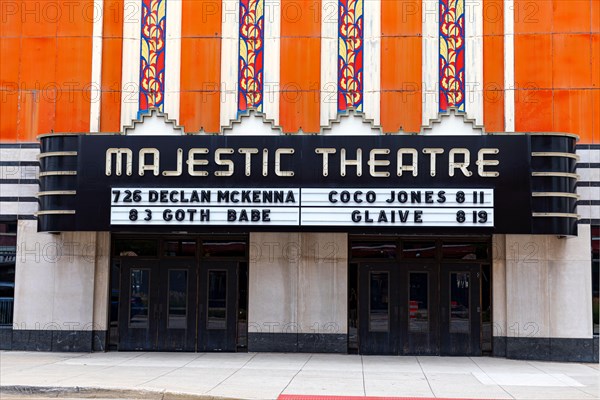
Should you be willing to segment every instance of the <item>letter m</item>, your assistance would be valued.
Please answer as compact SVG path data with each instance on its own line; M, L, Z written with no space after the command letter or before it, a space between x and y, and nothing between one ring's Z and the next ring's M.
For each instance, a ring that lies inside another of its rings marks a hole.
M132 151L127 148L109 148L106 152L106 176L112 176L113 159L116 159L115 173L118 177L122 175L123 165L123 156L125 156L126 175L132 175Z

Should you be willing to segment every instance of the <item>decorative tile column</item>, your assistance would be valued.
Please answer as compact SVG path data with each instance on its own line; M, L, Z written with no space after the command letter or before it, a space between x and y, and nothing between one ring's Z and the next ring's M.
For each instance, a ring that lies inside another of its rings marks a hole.
M264 0L240 0L239 46L238 98L238 111L243 111L252 108L262 112L263 104L264 32Z
M450 107L455 107L461 111L465 111L465 32L464 28L465 24L465 0L439 0L439 11L440 15L439 24L439 77L440 81L439 90L439 110L443 112Z
M344 112L350 107L362 112L363 107L363 22L364 6L362 0L339 0L338 40L339 44L338 61L338 112Z
M150 108L157 108L162 112L164 108L165 57L166 49L166 14L167 0L143 0L142 5L140 55L140 85L139 108L138 114Z

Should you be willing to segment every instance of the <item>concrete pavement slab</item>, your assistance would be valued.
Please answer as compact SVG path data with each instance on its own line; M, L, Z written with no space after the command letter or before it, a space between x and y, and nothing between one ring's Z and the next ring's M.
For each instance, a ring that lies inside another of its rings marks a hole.
M508 360L499 358L439 357L395 357L323 354L243 353L218 354L212 353L119 353L115 352L86 354L74 353L46 353L0 352L0 385L4 388L17 385L24 388L51 387L57 390L80 388L120 390L125 394L142 392L167 394L171 396L187 395L202 399L216 398L276 400L280 395L328 396L356 396L363 399L367 397L410 398L533 399L600 399L600 372L594 364L560 363Z

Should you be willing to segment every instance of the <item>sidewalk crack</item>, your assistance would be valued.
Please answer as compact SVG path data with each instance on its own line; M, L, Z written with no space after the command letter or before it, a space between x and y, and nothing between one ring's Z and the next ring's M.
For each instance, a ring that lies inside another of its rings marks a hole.
M279 394L280 395L282 395L284 393L291 383L296 377L303 369L312 358L314 354L310 354L309 358L308 358L296 373L292 376L287 384L282 390Z

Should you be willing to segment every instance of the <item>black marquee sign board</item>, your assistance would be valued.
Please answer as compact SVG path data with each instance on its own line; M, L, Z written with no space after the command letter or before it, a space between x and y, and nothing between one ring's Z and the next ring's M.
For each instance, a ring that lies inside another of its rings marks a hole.
M41 231L250 232L260 230L283 231L337 231L371 233L434 234L531 233L576 234L573 196L576 179L571 176L575 166L568 155L574 153L574 137L563 135L406 136L145 136L91 135L49 135L42 137L40 210L39 221ZM537 157L536 147L553 150L545 157ZM570 195L546 198L544 194L558 192Z

